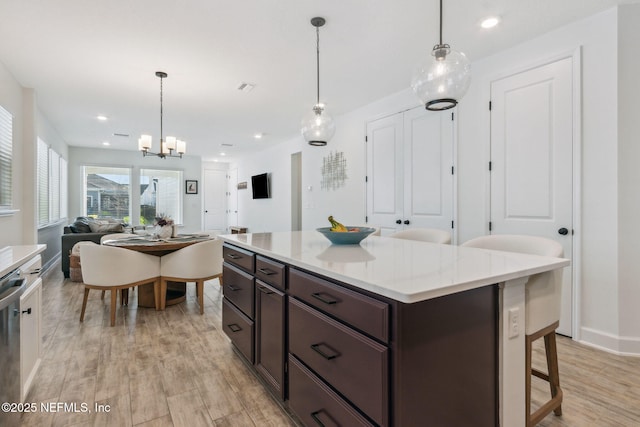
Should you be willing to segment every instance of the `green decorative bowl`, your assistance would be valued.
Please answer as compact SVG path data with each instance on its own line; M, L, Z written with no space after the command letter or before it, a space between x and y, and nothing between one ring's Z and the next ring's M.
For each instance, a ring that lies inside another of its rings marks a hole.
M346 226L347 229L358 228L360 231L337 232L330 231L330 227L317 228L316 230L328 239L332 244L341 245L354 245L358 244L369 235L375 231L375 229L370 227Z

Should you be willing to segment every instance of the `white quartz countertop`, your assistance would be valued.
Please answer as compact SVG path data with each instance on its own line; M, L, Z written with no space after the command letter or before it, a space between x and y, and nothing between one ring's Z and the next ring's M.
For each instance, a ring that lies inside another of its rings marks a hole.
M567 266L571 263L568 259L547 257L423 242L374 236L370 236L357 245L333 245L316 230L307 231L239 234L222 235L218 237L229 243L286 263L372 292L405 303L412 303L505 281Z
M28 245L8 246L0 249L0 277L4 276L27 261L34 256L42 252L46 249L46 245L42 244L36 245Z

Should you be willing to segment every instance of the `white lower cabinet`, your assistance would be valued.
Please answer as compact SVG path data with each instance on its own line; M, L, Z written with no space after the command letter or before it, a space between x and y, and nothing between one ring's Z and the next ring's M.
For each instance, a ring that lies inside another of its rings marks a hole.
M42 317L42 280L35 271L39 271L40 265L40 257L38 254L37 260L33 259L21 266L22 273L28 282L28 287L20 299L20 309L21 313L20 322L20 330L21 392L21 399L25 401L38 368L41 360L42 340L42 331L41 327Z

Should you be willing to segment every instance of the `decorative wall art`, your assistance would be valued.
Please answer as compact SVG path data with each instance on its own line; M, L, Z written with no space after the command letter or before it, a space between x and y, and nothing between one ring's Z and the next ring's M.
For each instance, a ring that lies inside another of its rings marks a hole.
M197 194L198 192L198 181L196 180L186 180L185 186L185 190L186 194Z
M346 173L346 159L343 152L330 152L329 155L323 158L323 163L321 169L322 178L321 185L321 189L334 190L343 186L348 177Z

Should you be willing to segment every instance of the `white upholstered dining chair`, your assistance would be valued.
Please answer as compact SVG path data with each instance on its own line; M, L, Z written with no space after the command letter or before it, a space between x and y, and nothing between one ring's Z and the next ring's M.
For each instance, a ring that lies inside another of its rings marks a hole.
M164 309L166 304L166 296L167 282L171 281L182 282L196 282L196 292L200 308L200 314L204 313L204 282L217 277L222 285L222 265L223 261L222 246L223 241L219 239L212 239L185 247L177 251L168 254L161 257L160 267L161 277L160 300L160 310Z
M562 414L562 403L563 395L560 385L555 332L559 324L561 304L562 268L530 276L525 286L525 367L526 383L525 397L526 407L526 427L534 426L552 411L558 416ZM561 244L553 240L536 236L516 235L490 235L476 238L465 242L462 246L554 257L563 257L563 249ZM531 409L531 378L532 374L546 381L550 384L551 398L532 414ZM539 338L544 338L548 374L532 368L532 343Z
M451 234L447 231L438 229L422 228L411 228L409 229L403 230L389 235L388 237L409 240L423 241L432 243L451 244Z
M102 291L111 290L110 319L111 326L115 325L117 291L149 283L154 283L155 308L159 309L160 271L160 258L155 256L120 248L101 245L84 245L80 249L82 264L82 275L85 288L80 320L83 323L89 293L90 289L97 289Z

